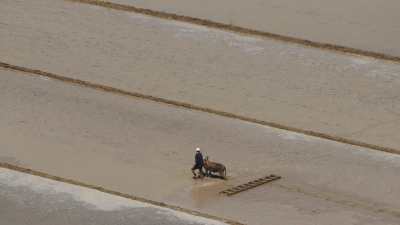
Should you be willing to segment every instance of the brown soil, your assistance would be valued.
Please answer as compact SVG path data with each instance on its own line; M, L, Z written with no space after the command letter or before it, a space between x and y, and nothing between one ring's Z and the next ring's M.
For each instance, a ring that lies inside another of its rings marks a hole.
M160 18L167 19L205 26L207 27L221 29L227 31L235 32L243 34L260 36L261 37L270 38L276 40L293 43L316 48L340 52L349 54L353 54L365 56L383 60L386 60L396 62L400 62L400 57L377 52L359 49L327 43L318 42L299 38L282 35L258 30L251 29L230 24L226 24L204 19L170 13L148 9L140 8L130 5L126 5L107 1L91 0L66 0L69 1L83 3L117 10L128 11Z

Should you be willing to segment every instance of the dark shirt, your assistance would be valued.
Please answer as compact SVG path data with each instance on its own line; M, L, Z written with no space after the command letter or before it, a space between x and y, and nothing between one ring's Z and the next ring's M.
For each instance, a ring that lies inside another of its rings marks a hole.
M195 164L198 165L203 166L204 164L203 157L201 153L199 151L197 154L196 152L195 159Z

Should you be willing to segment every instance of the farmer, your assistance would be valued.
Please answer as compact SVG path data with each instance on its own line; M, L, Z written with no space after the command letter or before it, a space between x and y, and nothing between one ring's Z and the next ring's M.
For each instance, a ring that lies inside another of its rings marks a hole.
M197 178L197 176L195 172L196 169L198 169L200 174L199 175L203 176L205 175L202 168L203 168L204 164L203 157L202 153L200 152L200 148L196 148L195 160L195 164L192 168L192 172L194 176L193 178Z

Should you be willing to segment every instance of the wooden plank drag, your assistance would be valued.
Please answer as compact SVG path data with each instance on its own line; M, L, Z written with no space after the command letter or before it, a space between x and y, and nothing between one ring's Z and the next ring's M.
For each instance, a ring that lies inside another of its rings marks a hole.
M254 188L263 184L271 182L275 180L281 179L281 177L279 176L274 175L270 175L265 177L251 181L241 185L230 188L220 192L221 194L225 194L228 196L229 196L248 190Z

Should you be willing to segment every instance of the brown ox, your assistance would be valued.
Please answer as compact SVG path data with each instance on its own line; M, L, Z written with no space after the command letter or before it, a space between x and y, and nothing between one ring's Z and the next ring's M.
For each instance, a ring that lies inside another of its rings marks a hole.
M226 179L226 168L223 164L210 161L208 156L206 156L204 160L204 168L206 172L206 176L212 176L212 173L218 173L221 178Z

